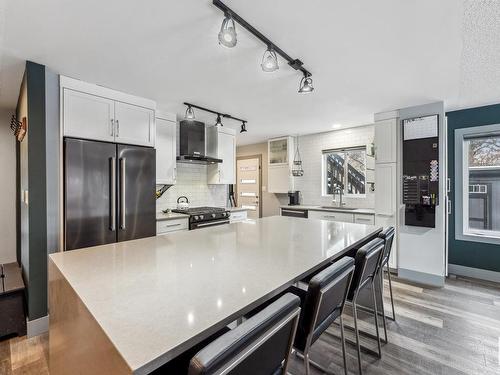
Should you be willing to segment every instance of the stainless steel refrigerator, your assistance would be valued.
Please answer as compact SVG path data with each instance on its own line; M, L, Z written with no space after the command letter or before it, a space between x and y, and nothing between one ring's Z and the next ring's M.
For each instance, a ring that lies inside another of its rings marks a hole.
M156 177L155 158L155 150L152 148L67 138L64 142L64 203L65 225L65 250L69 250L147 237L156 235L155 182Z

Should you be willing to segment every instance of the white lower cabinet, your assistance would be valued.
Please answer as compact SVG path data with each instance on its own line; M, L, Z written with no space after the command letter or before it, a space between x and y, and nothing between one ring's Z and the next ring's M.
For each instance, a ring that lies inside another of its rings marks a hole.
M188 219L186 216L186 218L167 220L161 220L157 221L157 235L165 234L178 231L184 230L188 230L189 226L188 225Z
M354 223L370 225L374 225L375 223L375 215L369 214L356 214L358 213L354 214Z
M246 210L244 211L231 212L230 217L230 223L239 222L243 221L247 219L247 212Z
M346 222L353 223L354 221L354 215L351 213L340 212L328 211L315 211L309 210L308 215L309 218L316 219L335 221L342 222Z

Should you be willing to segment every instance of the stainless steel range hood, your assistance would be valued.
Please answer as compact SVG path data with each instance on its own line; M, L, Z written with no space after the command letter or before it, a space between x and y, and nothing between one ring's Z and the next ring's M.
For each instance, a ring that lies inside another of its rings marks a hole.
M222 163L223 160L207 156L206 155L205 132L205 125L203 122L191 120L180 121L179 138L180 142L179 155L176 160L179 162L201 164L209 164Z

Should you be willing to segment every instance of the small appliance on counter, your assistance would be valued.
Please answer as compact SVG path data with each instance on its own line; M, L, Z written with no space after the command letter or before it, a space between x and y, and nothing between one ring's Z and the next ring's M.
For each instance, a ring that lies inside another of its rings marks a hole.
M187 197L185 196L179 196L177 200L177 210L184 211L189 209L189 201Z
M230 212L224 208L214 207L192 207L194 208L178 209L180 208L172 210L172 212L187 214L189 215L189 230L225 224L229 224Z
M300 191L290 191L288 192L289 202L289 206L293 206L301 204L300 203Z

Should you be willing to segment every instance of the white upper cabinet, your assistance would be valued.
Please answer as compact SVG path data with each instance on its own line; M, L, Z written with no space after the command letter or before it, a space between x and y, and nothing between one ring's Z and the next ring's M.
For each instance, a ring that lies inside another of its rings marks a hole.
M165 184L172 185L176 183L176 121L175 115L168 115L157 112L156 117L156 180L157 184Z
M63 94L63 109L64 135L67 136L88 139L93 139L111 142L114 142L114 101L109 99L76 91L69 89L64 89Z
M120 102L115 102L115 142L122 143L146 146L154 146L154 138L155 124L154 111L149 109L138 106Z
M375 155L376 163L395 163L397 158L397 119L390 119L392 120L381 121L375 123Z
M62 127L64 136L128 144L155 147L155 120L154 116L156 103L148 99L138 97L93 84L88 83L67 77L60 76Z
M268 140L268 184L267 191L271 193L287 193L288 191L293 190L292 166L295 149L294 148L294 142L292 137L287 136Z
M222 163L210 164L207 171L208 175L207 180L208 184L236 184L236 149L235 130L218 126L214 126L207 129L207 156L216 157L214 158L222 159Z

